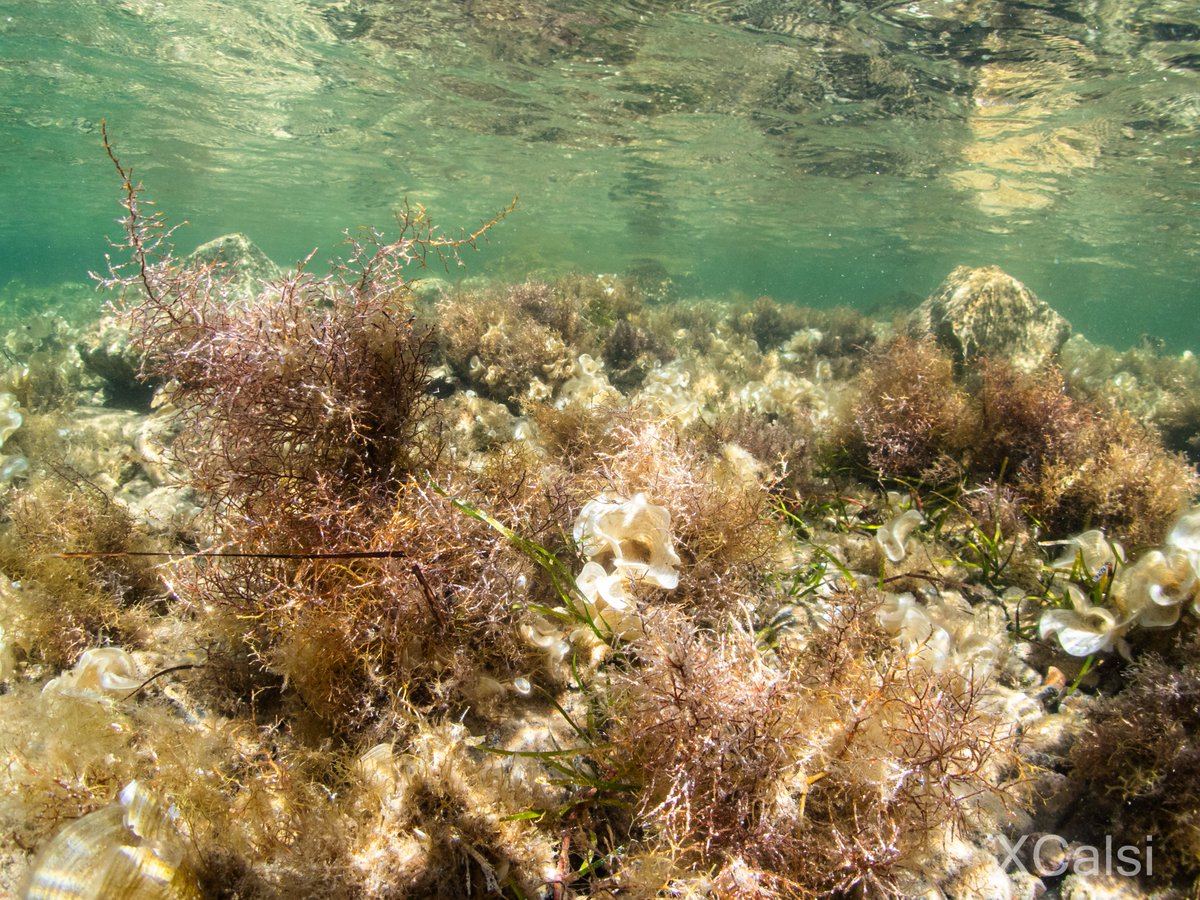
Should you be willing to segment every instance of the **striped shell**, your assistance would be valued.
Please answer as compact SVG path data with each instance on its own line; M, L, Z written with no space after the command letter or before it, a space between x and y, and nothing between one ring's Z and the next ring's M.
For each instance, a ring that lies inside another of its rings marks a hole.
M39 854L25 894L27 900L201 900L200 889L186 862L174 823L175 809L165 809L151 793L135 780L121 790L117 802L76 820L61 829Z

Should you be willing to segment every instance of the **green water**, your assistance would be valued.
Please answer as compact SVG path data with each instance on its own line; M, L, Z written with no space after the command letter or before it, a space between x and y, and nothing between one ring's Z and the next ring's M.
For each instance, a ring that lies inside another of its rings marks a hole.
M185 250L222 232L243 230L281 263L320 248L317 259L329 259L345 226L384 225L405 196L426 204L444 224L475 224L520 194L520 209L469 262L469 274L503 278L661 266L686 295L766 294L785 301L886 310L929 292L957 264L998 264L1034 289L1092 339L1127 347L1144 331L1162 336L1172 349L1200 348L1198 127L1200 123L1200 10L1178 0L1063 0L877 3L759 0L705 3L490 0L428 4L371 0L2 0L0 9L0 284L78 281L103 264L106 234L113 234L119 186L100 143L100 119L162 210L191 224L178 241Z

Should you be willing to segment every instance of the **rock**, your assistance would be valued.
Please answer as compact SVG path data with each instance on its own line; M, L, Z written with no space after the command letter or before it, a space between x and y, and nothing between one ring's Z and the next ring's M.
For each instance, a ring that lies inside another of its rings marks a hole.
M41 424L53 438L53 445L48 449L61 469L71 474L71 481L84 483L112 494L127 480L132 470L130 454L142 417L131 411L80 405L69 410L46 415Z
M1086 875L1075 873L1067 876L1060 887L1059 896L1064 900L1138 900L1145 897L1146 893L1137 879L1108 873Z
M1044 769L1031 776L1030 783L1035 801L1034 815L1032 823L1032 831L1053 832L1070 813L1072 809L1081 799L1081 787L1075 783L1064 773Z
M112 405L147 411L157 385L138 378L141 359L131 347L127 327L115 317L109 316L77 343L77 348L86 370L104 380L108 402ZM227 279L231 296L255 297L261 292L265 284L281 277L283 271L244 234L234 233L219 237L200 246L184 260L186 266L213 266L215 280Z
M110 405L137 410L148 410L156 386L139 378L140 360L138 355L130 346L128 328L109 315L81 338L76 347L85 369L104 381L107 401Z
M967 362L985 356L1005 358L1022 371L1035 371L1054 358L1071 333L1070 324L1024 285L995 266L978 268L960 266L953 270L937 290L918 307L914 320L915 328L933 335L938 342L952 351L960 361Z
M1012 884L1014 900L1038 900L1046 894L1046 886L1042 880L1033 874L1019 870L1009 873L1009 877Z
M231 292L234 296L254 297L258 295L266 283L278 279L283 271L255 244L243 233L231 233L214 239L198 247L185 261L188 266L200 263L214 266L217 270L215 277L228 279Z
M1057 711L1027 725L1021 739L1021 753L1035 764L1057 769L1062 761L1066 759L1077 737L1086 732L1088 710L1096 701L1078 691L1061 698Z
M949 880L940 886L943 896L960 897L985 897L991 900L1013 900L1017 895L1012 881L996 859L988 853L979 852Z
M128 503L128 508L135 521L153 534L181 535L194 536L196 519L201 515L202 509L196 504L194 495L190 488L165 486L154 488L143 496Z

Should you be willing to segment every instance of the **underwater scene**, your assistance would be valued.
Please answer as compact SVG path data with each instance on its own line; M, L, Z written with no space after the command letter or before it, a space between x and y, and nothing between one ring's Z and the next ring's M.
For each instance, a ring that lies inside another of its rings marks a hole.
M1168 900L1200 896L1200 13L1193 0L695 0L448 0L0 0L0 898L918 898Z

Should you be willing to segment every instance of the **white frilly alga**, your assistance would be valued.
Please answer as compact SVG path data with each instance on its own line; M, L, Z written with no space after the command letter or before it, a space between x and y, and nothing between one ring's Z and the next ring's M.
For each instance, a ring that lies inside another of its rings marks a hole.
M1088 576L1099 577L1105 568L1116 566L1116 571L1108 598L1109 606L1095 606L1077 585L1069 584L1065 596L1072 608L1048 610L1039 621L1039 631L1043 639L1055 634L1065 651L1077 657L1115 649L1128 654L1124 636L1133 627L1170 627L1176 624L1184 607L1189 605L1193 614L1200 615L1200 505L1185 512L1175 523L1162 547L1147 551L1132 564L1122 566L1120 545L1108 544L1099 531L1086 532L1065 542L1065 552L1051 567L1065 570L1080 563Z
M876 613L880 625L899 642L909 657L936 673L956 671L975 683L981 684L1002 664L1001 651L1006 624L997 607L973 607L958 592L929 590L920 601L912 593L888 594Z
M889 561L896 563L903 561L907 555L907 541L912 532L926 521L924 515L916 509L910 509L895 516L879 527L875 535L876 542L882 549Z
M19 402L12 393L2 392L0 396L0 448L2 448L12 434L20 428L23 423L23 417L19 409ZM0 453L0 486L9 484L14 478L27 475L29 471L29 463L22 454L8 455Z
M594 498L584 505L574 526L573 536L588 560L575 582L589 605L589 612L615 634L626 636L639 632L640 626L633 591L640 584L671 590L678 585L680 559L674 548L670 512L664 507L649 502L644 493L639 492L629 499L607 493Z
M43 689L44 694L56 692L80 695L103 695L122 694L135 690L143 684L145 678L139 677L137 663L127 651L118 647L98 647L84 651L72 669L61 674L47 683Z
M909 537L916 528L926 523L926 518L919 510L911 507L912 500L909 494L895 491L888 491L886 496L887 508L889 515L888 520L881 524L875 534L875 541L889 561L893 563L900 563L907 557Z

